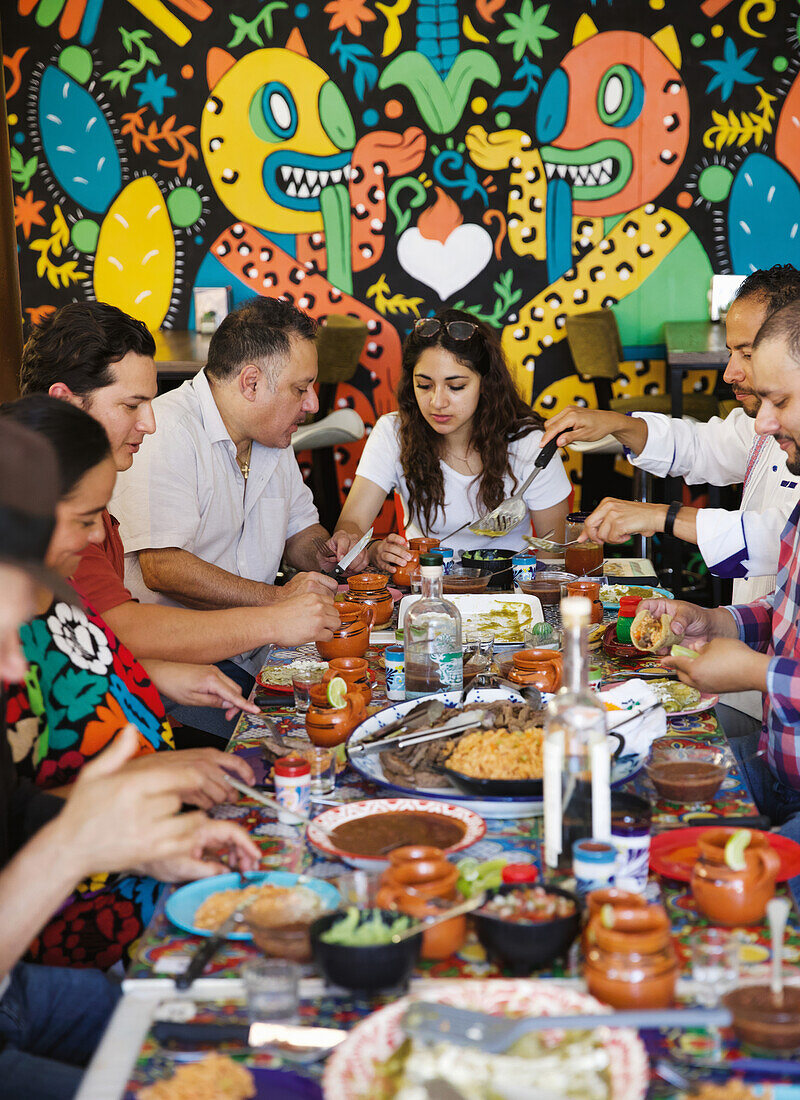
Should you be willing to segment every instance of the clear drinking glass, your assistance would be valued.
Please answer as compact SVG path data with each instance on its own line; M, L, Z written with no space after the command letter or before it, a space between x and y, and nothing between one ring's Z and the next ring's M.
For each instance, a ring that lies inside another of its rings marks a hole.
M362 870L355 870L338 875L333 881L341 896L341 903L342 907L355 906L361 909L375 908L376 898L380 885L379 876Z
M422 581L421 574L418 572L410 574L410 590L412 594L420 594Z
M251 1022L274 1021L299 1022L299 995L300 967L288 961L271 959L249 961L241 966L241 975L246 991L248 1014Z
M308 760L310 767L310 791L312 799L316 796L325 796L333 793L335 788L336 766L336 757L334 749L312 745L303 750L302 755Z
M465 677L478 675L488 670L492 664L495 636L493 632L482 632L478 634L472 634L464 638L462 643L463 651L463 669Z
M324 669L298 669L292 671L292 684L294 692L294 702L297 713L306 713L310 706L310 689L312 685L322 681L324 674Z
M691 970L697 1002L710 1008L717 1004L724 993L737 984L739 977L740 961L739 956L740 942L737 934L715 928L710 928L698 932L691 940Z

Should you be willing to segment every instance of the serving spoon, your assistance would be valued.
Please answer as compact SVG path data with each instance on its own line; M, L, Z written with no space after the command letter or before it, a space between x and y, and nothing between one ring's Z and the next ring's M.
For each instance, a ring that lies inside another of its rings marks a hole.
M783 958L785 929L790 907L788 899L780 897L774 897L767 903L767 918L769 923L772 952L771 977L770 982L773 1002L777 1008L783 1006Z

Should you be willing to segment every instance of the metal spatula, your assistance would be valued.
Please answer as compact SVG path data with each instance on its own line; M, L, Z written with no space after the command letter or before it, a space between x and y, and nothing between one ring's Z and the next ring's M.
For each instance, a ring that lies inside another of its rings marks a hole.
M523 498L525 493L534 479L548 464L558 449L557 440L553 438L541 451L535 461L533 469L519 489L492 511L470 525L469 530L474 534L498 537L512 531L528 517L528 508Z

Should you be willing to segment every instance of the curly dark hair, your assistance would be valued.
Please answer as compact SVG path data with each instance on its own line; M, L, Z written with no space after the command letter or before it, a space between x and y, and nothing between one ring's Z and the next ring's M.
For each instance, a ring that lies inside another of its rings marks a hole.
M767 306L767 315L769 316L800 297L800 271L790 264L777 264L768 269L759 269L754 271L743 280L734 297L734 301L751 297L761 298Z
M496 331L469 313L455 309L445 309L435 316L442 326L434 338L423 338L413 329L403 345L401 377L397 391L400 425L400 457L409 495L409 514L423 522L424 530L430 530L439 510L444 511L444 484L440 461L443 439L422 416L415 396L413 374L418 360L426 349L438 346L451 353L460 363L480 375L480 396L473 420L470 445L480 456L482 468L478 500L486 512L497 507L505 497L504 477L510 474L515 489L518 483L509 463L508 444L542 428L545 422L518 394L510 375ZM455 340L447 334L444 326L453 321L466 321L475 325L476 330L468 340Z

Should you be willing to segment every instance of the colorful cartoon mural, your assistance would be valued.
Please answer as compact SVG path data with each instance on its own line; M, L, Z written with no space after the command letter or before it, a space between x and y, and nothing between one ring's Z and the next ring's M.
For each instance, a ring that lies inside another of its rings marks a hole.
M563 339L566 316L600 307L614 310L624 346L654 349L646 362L625 364L613 386L615 395L663 390L664 374L657 351L665 320L703 318L711 272L744 272L779 261L800 264L800 70L797 0L584 0L556 5L533 0L169 0L12 0L3 12L4 61L24 310L31 321L73 297L92 296L114 302L154 327L191 328L193 287L230 285L235 302L254 294L284 294L318 318L342 311L363 320L369 332L355 377L337 388L335 403L354 406L368 424L393 405L402 338L416 319L451 303L470 309L498 328L520 391L545 413L569 401L597 404L596 388L575 374ZM360 449L343 447L337 454L340 486L346 493Z

